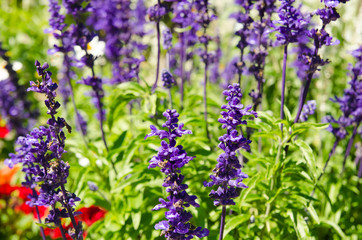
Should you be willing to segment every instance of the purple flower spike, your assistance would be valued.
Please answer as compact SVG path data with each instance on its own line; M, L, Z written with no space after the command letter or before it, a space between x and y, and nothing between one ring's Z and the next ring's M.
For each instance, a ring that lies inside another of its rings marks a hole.
M18 163L22 163L25 174L25 181L21 184L34 190L36 186L40 186L40 194L32 196L31 200L26 203L31 206L51 206L52 208L44 223L53 223L59 227L61 222L61 218L71 218L74 227L75 235L74 239L82 239L82 230L81 223L75 222L75 202L81 201L75 194L70 192L65 189L70 166L69 163L62 160L63 153L65 153L65 134L63 129L66 128L70 134L71 128L63 118L55 116L61 104L56 99L56 94L57 84L52 81L51 77L52 73L46 70L50 66L45 62L42 66L37 60L35 64L38 73L41 77L41 81L30 82L31 86L28 90L44 94L46 97L45 104L48 109L47 113L50 117L47 122L48 128L41 126L32 130L27 136L18 138L17 143L18 147L15 154L9 154L10 158L5 160L5 164L11 167ZM58 202L61 206L61 210L55 206Z
M194 157L187 156L186 152L181 145L176 145L176 138L186 134L191 134L191 130L183 130L183 124L178 124L178 120L179 114L174 110L167 109L163 114L167 120L162 126L168 130L159 130L154 126L151 125L151 133L146 135L145 139L151 136L158 136L162 139L168 139L168 142L163 140L157 154L150 161L149 169L150 168L160 167L162 172L166 175L163 185L169 194L166 200L161 198L159 200L160 204L156 205L152 210L158 210L164 208L168 209L165 214L167 220L161 221L155 225L155 229L162 230L161 235L168 239L191 239L195 236L201 238L209 235L209 229L194 226L189 222L192 217L191 213L186 211L185 208L190 206L199 207L199 205L194 201L198 198L193 195L189 195L186 191L188 185L183 183L184 177L181 173L180 169L190 161L194 159Z
M276 31L279 33L276 35L278 43L284 45L290 43L298 42L300 38L304 36L306 32L306 28L310 22L306 18L305 20L303 16L300 12L300 8L294 8L293 4L296 0L283 0L281 6L278 10L279 20L272 22L275 26Z
M245 116L252 116L257 117L257 113L251 110L251 105L244 107L240 102L242 96L239 85L238 83L233 85L229 85L228 89L223 92L229 104L221 106L221 108L227 110L220 113L223 117L218 120L222 125L223 128L227 130L227 133L220 137L219 148L225 151L221 154L220 154L217 160L218 162L215 169L213 170L214 174L210 176L211 182L203 182L205 187L219 186L217 190L218 191L212 190L209 196L214 200L214 206L223 205L233 205L236 203L232 200L240 195L238 188L247 188L247 186L241 182L246 178L249 177L241 171L241 165L236 155L236 151L241 148L249 151L251 141L243 137L243 135L238 133L237 128L240 124L247 125L246 121L241 119Z

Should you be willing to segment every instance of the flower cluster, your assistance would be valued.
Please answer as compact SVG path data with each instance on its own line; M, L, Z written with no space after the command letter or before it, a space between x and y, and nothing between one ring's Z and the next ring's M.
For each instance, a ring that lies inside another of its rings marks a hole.
M276 36L279 44L285 45L291 43L298 42L300 38L304 36L306 32L306 28L310 22L304 18L300 12L300 8L296 8L292 5L296 0L283 0L281 5L278 10L279 20L273 21L274 28L278 32Z
M319 9L315 11L315 14L320 16L321 21L322 19L323 25L326 25L333 21L336 21L340 16L337 11L336 8L340 3L345 3L349 1L350 0L322 0L323 3L324 1L325 6L323 9Z
M140 52L148 47L135 40L137 35L141 36L145 35L143 28L146 13L144 8L143 1L139 1L135 10L131 10L131 1L127 0L110 0L100 1L92 0L91 14L87 20L87 24L93 27L95 30L104 32L104 40L106 45L105 50L105 54L112 64L113 69L112 70L113 75L111 83L119 83L132 80L130 79L138 79L139 65L144 60L144 56L136 57L135 56L136 51ZM137 18L133 17L137 12Z
M314 114L316 109L316 101L314 100L310 100L309 102L308 100L306 104L304 104L303 109L300 120L301 122L305 122L307 121L309 116Z
M164 69L162 73L163 88L164 87L169 89L172 88L175 84L176 86L176 82L173 77L171 73L168 71Z
M183 130L183 124L178 124L178 120L179 114L174 110L167 109L163 114L168 120L161 126L168 130L158 130L155 126L151 125L151 133L146 135L145 139L151 136L158 136L162 139L168 139L168 142L164 140L161 142L161 146L158 150L158 154L151 159L149 167L150 168L160 167L162 172L166 175L163 185L166 188L169 195L166 200L159 198L160 204L156 205L152 210L158 210L162 208L169 209L165 214L167 219L156 224L154 229L162 230L161 235L164 235L166 239L191 239L195 236L201 238L209 235L208 229L194 226L189 222L193 215L184 209L189 206L200 207L195 201L197 197L193 195L189 195L186 191L188 185L183 183L184 177L181 173L180 169L195 157L186 156L188 155L181 145L176 145L176 138L180 137L185 134L191 134L191 130Z
M254 1L243 1L235 0L235 3L241 7L241 11L233 13L230 17L234 19L243 26L234 34L240 39L237 45L240 51L240 56L231 60L229 68L230 67L234 69L230 72L238 74L239 85L240 83L242 74L244 73L253 75L257 83L257 89L252 91L249 95L252 97L254 105L254 111L261 104L263 84L265 83L264 74L265 60L268 54L267 49L272 45L272 41L269 37L272 25L271 18L272 14L276 11L275 0L270 0L266 1L262 0ZM254 9L258 13L255 18L251 13ZM226 79L231 79L234 77L228 73L223 73L229 77ZM249 65L246 64L246 59L249 59ZM246 47L250 48L248 52L246 52ZM230 81L225 84L228 85Z
M294 122L298 122L308 93L311 82L316 71L320 69L318 68L329 63L328 59L324 59L319 56L319 50L324 46L334 45L339 43L339 41L333 41L333 39L325 29L328 24L332 21L336 21L339 17L339 16L335 8L339 3L346 3L348 0L322 0L325 4L323 9L319 9L313 13L319 16L323 23L321 29L315 28L308 30L306 34L312 42L314 49L311 49L307 47L302 49L298 58L298 65L302 66L301 70L302 69L306 69L305 73L299 72L297 76L303 76L307 79L302 80L304 84L301 90L299 101L298 111Z
M31 102L27 99L26 90L24 86L20 85L19 80L17 73L13 70L13 66L11 63L6 50L2 48L2 44L0 42L0 56L6 63L5 68L8 73L8 78L4 80L0 81L0 113L2 117L6 120L6 125L8 130L14 130L17 136L24 136L29 130L31 126L33 121L38 117L38 111L33 110L31 107Z
M241 148L246 150L250 150L250 145L251 141L247 139L241 134L238 133L237 127L242 124L247 125L246 121L242 119L245 116L253 116L257 117L257 113L251 110L251 105L245 107L240 103L242 95L240 89L239 84L235 84L228 86L228 89L223 92L229 105L224 105L220 108L226 110L221 112L222 117L218 121L222 124L222 128L226 129L228 132L219 138L219 148L225 151L221 154L220 154L217 160L218 162L215 169L213 170L214 174L210 176L211 182L203 182L205 187L219 186L217 191L211 190L210 198L214 199L214 206L223 205L234 205L233 197L234 198L238 197L240 193L239 188L248 188L242 181L249 176L241 171L241 165L236 155L236 151Z
M21 146L16 149L16 154L9 154L10 158L5 160L5 164L11 167L18 163L22 163L25 174L25 181L21 184L34 190L36 186L40 186L40 195L32 195L27 204L31 206L51 206L51 209L45 221L47 223L53 223L60 228L60 219L70 217L73 223L74 229L70 230L71 236L75 239L82 239L82 227L81 222L75 224L75 202L80 200L75 194L67 191L65 187L69 173L69 163L62 160L62 156L65 151L65 134L63 130L65 128L70 132L71 128L67 123L64 118L56 117L60 104L56 99L56 94L57 84L52 81L50 72L45 70L50 66L46 63L42 65L37 61L35 62L38 74L42 78L41 82L30 82L31 86L28 90L44 94L46 97L45 104L48 110L47 112L50 116L47 122L48 127L41 126L32 130L29 134L24 137L19 137L16 144ZM61 210L56 206L57 202L61 204Z
M183 85L184 81L190 79L191 70L186 72L185 66L186 62L191 59L194 54L194 51L187 51L198 42L199 38L198 39L197 33L200 28L200 24L196 21L197 13L193 9L193 4L190 0L177 1L173 7L173 15L172 22L176 23L180 27L185 30L178 34L179 38L179 42L175 46L170 53L174 61L171 61L170 68L177 68L174 70L174 74L181 78L181 92L183 91ZM179 54L179 62L176 61L176 54ZM183 99L183 93L181 93L181 98Z
M169 28L166 28L163 32L163 48L167 50L171 49L172 47L172 34Z
M328 122L332 123L328 128L336 137L341 139L345 138L348 133L346 129L350 126L358 127L362 119L362 83L361 79L362 73L362 46L351 54L357 59L355 66L349 68L351 72L350 75L352 79L349 83L350 87L349 89L345 89L344 96L340 97L336 97L331 101L338 103L343 114L338 120L337 120L330 116L327 119Z
M150 21L152 21L159 22L164 15L166 15L167 11L165 6L162 4L158 3L148 8L147 13L149 17Z
M100 79L101 78L88 76L89 77L84 78L83 77L81 81L77 82L91 87L93 91L91 93L93 103L99 111L98 110L97 117L98 119L104 121L105 119L105 111L103 108L103 104L102 100L104 96L104 93L102 85L102 80Z
M75 73L72 69L73 66L82 66L83 64L74 57L75 53L74 47L79 43L84 45L83 41L79 41L79 33L82 32L87 33L85 39L91 40L92 36L88 34L84 26L71 24L73 25L68 26L65 22L65 16L59 13L62 7L58 4L58 0L49 0L49 11L51 14L49 21L50 29L46 29L46 32L53 33L53 35L60 43L53 46L54 48L49 50L48 53L51 54L58 52L64 54L62 67L59 73L59 90L63 98L64 106L67 102L70 97L74 98L73 88L71 80L75 75ZM73 106L76 114L77 122L77 129L81 131L84 136L87 132L87 125L82 116L79 112L75 104L75 100L73 98ZM69 10L72 8L69 2L65 1L64 3L69 12L74 13L74 10Z
M238 23L242 24L242 28L235 32L235 36L239 37L240 39L236 47L240 50L240 56L235 58L230 61L229 67L233 69L231 72L232 74L231 76L229 71L227 67L225 71L230 77L230 79L226 79L228 84L233 77L234 73L238 73L240 79L243 72L243 68L245 67L244 55L244 51L248 45L248 38L252 32L250 25L255 21L251 18L250 13L253 7L254 2L250 1L235 1L236 4L240 5L241 11L236 12L230 15L230 17L235 19Z

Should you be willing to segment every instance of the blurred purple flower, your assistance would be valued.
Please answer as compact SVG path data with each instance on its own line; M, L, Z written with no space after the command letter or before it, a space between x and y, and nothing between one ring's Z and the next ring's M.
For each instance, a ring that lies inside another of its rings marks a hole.
M307 121L309 116L314 114L316 109L316 101L314 100L309 100L311 101L307 101L307 102L303 107L303 109L300 120L302 121L300 122L305 122Z

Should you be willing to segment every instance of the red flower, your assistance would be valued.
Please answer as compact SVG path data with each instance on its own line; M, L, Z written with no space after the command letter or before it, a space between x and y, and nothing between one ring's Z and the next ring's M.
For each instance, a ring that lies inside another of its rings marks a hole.
M6 126L1 126L0 129L0 138L5 138L6 136L9 132L9 131Z
M55 239L62 238L61 232L59 228L51 229L52 228L48 228L44 229L44 232L46 236L50 236L51 239ZM68 232L68 228L69 230L70 226L67 227L63 224L62 226L66 234L66 236L67 240L71 240L73 239L69 236Z
M2 198L4 196L10 196L10 194L17 188L12 186L11 185L7 183L5 184L0 185L0 197Z
M83 214L80 214L78 218L89 226L90 226L95 222L103 218L106 212L106 211L96 206L92 206L88 208L84 207L78 210L78 211L82 213Z
M18 193L18 197L23 200L21 204L15 206L15 210L17 211L21 211L27 214L33 213L34 218L37 219L37 215L35 207L31 207L25 203L30 200L27 196L32 193L32 190L26 187L20 186L12 186L9 184L3 184L1 185L0 186L0 197L2 198L6 197L10 197L13 192L17 191ZM43 206L38 206L40 218L44 216L46 211L47 211L47 208Z
M96 206L92 206L88 208L84 207L78 210L78 211L83 213L76 217L76 222L81 221L87 225L88 227L92 225L95 222L103 218L106 212L106 211ZM45 236L49 236L53 239L62 238L61 233L59 228L54 229L46 228L45 231ZM66 234L67 239L71 240L70 235L69 237L68 233L69 228L73 227L73 225L71 222L69 225L62 224L62 226ZM83 233L83 237L85 238L87 234L85 230Z

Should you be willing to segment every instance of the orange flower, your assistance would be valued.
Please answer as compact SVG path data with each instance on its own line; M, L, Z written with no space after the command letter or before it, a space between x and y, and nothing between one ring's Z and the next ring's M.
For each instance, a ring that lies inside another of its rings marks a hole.
M10 182L14 174L18 171L20 167L16 165L12 168L5 166L1 169L0 170L0 185L5 184L10 184Z

